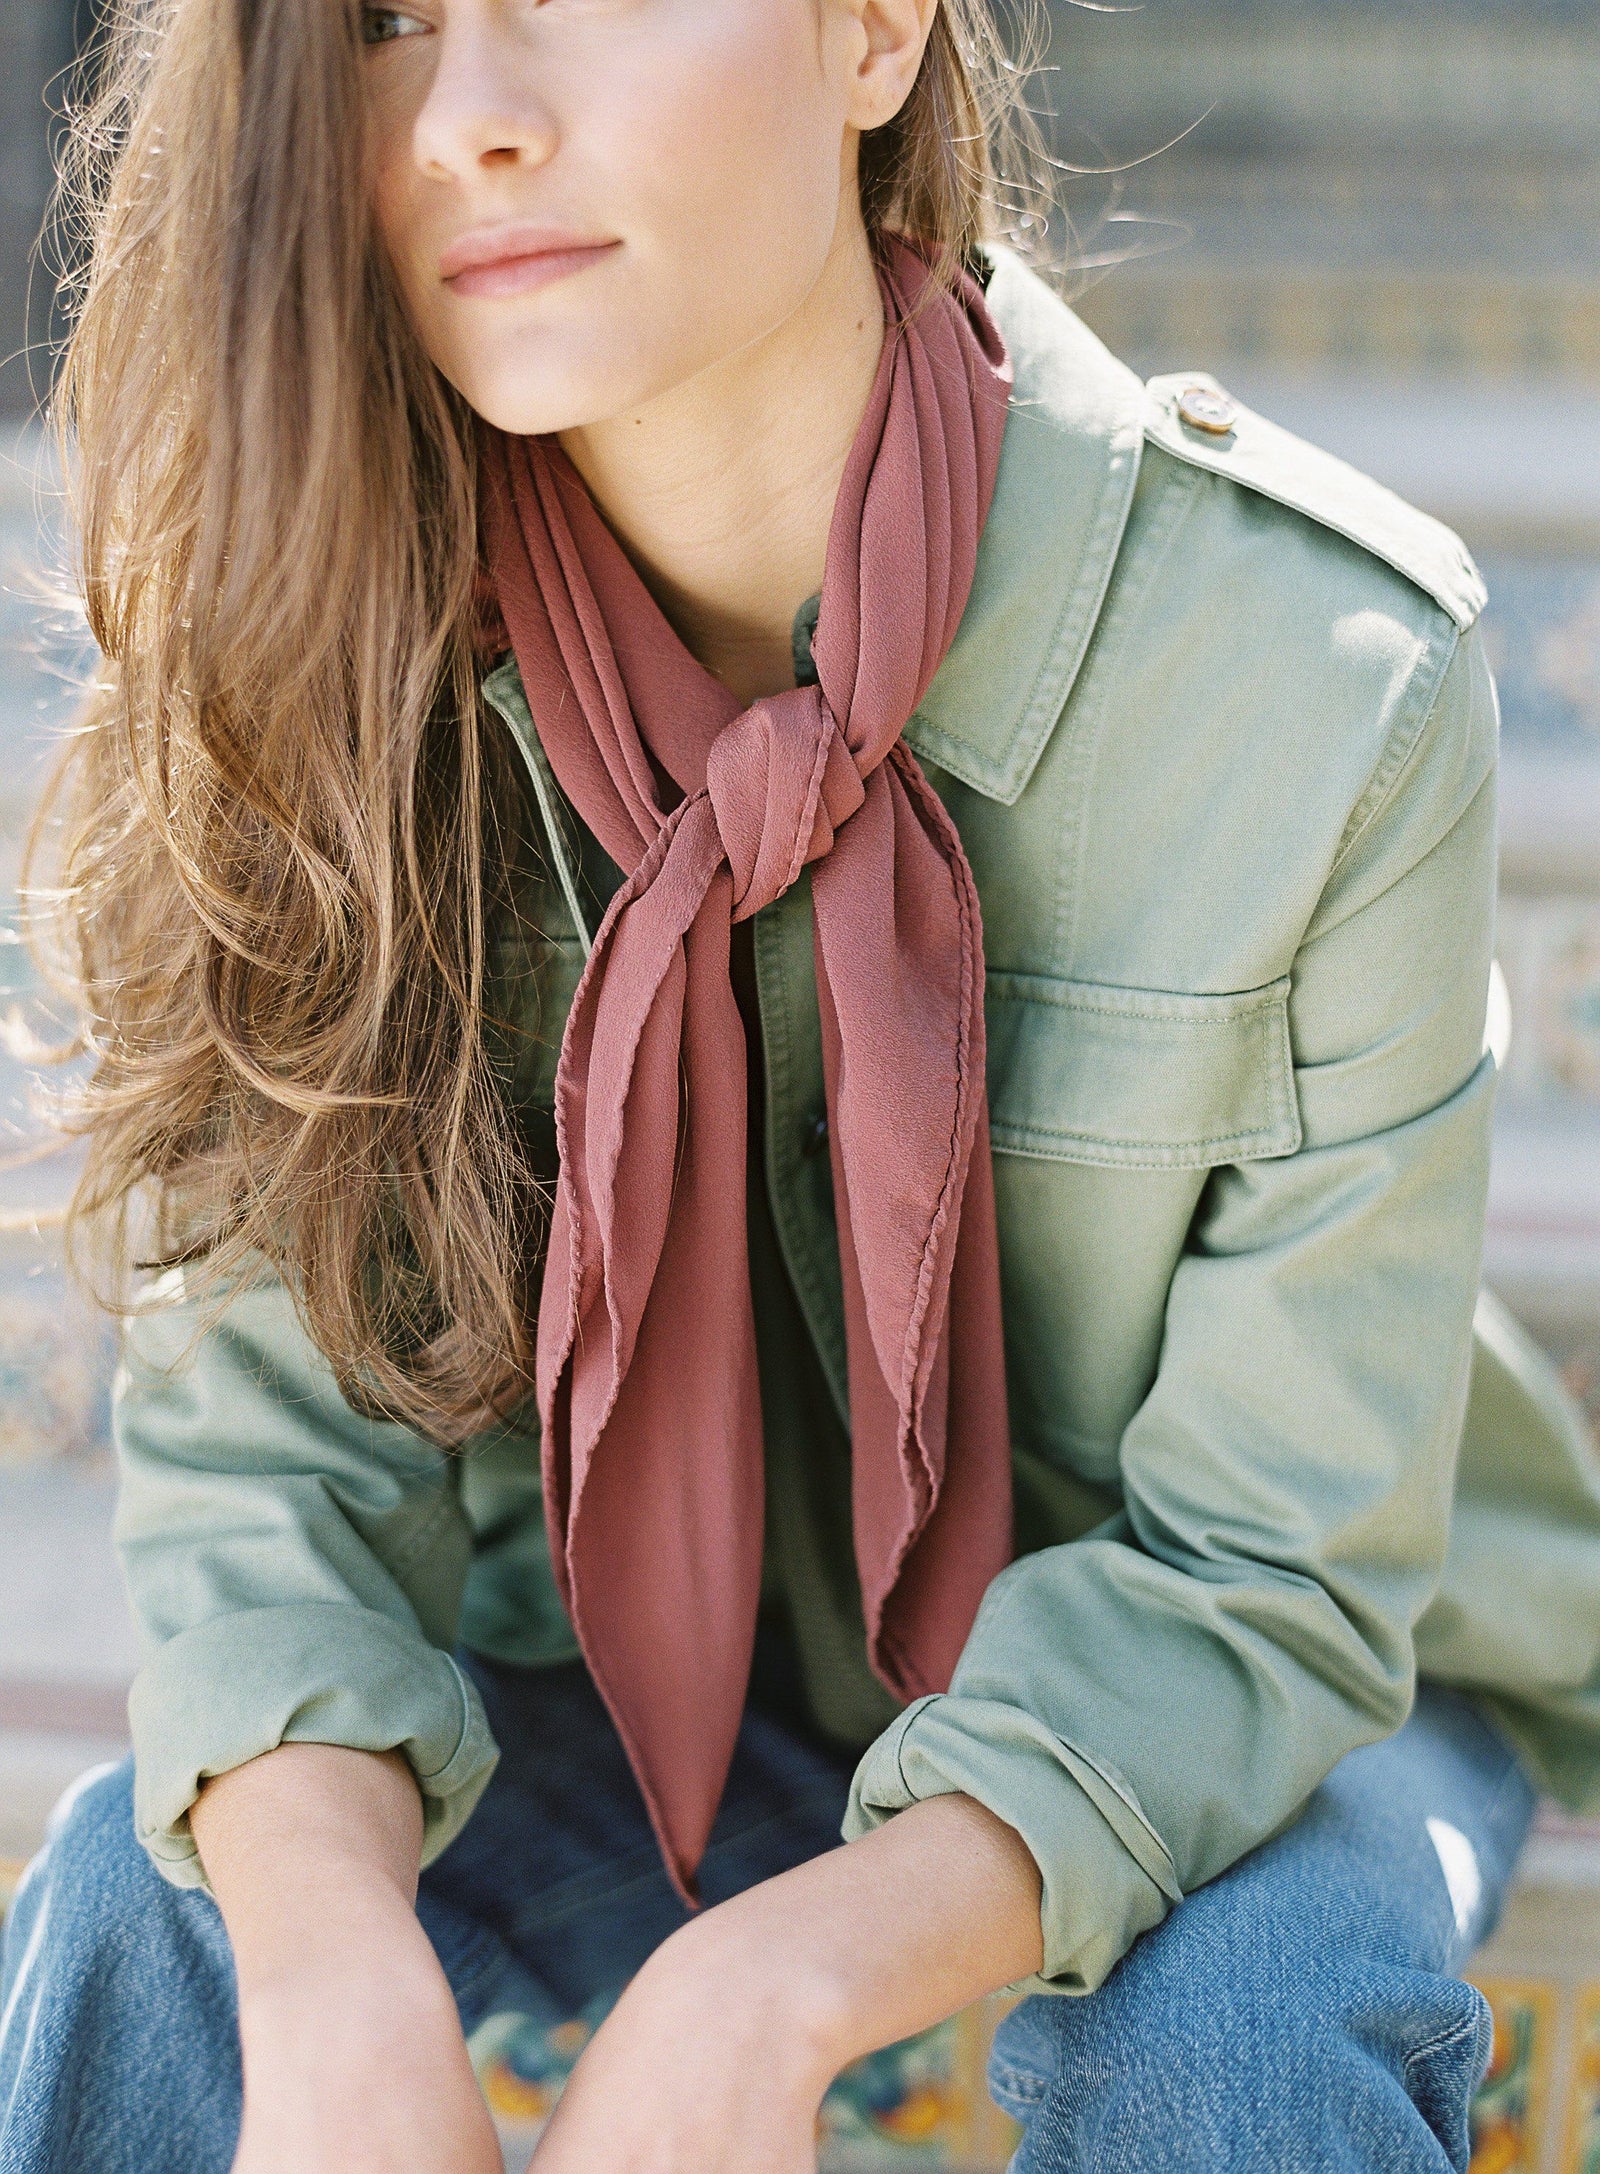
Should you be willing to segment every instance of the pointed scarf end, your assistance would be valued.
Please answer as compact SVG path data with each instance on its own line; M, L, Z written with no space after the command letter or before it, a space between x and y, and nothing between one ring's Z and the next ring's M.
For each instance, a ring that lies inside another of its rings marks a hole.
M698 1859L692 1867L679 1862L664 1852L664 1862L673 1887L679 1898L692 1914L699 1914L705 1906L698 1882Z

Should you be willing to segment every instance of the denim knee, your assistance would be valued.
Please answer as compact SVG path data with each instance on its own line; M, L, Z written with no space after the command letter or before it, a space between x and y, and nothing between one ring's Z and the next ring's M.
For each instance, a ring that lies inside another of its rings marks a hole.
M64 1918L97 1916L99 1900L122 1889L115 1866L124 1844L136 1848L132 1830L131 1775L121 1767L100 1767L88 1771L69 1787L50 1815L44 1846L27 1866L5 1919L0 1982L0 2005L9 2005L18 1973L46 1936L54 1946L65 1930Z
M1150 1939L1088 1999L1030 1998L1001 2024L990 2060L990 2087L996 2099L1026 2127L1015 2174L1073 2174L1113 2166L1122 2174L1403 2174L1465 2174L1470 2156L1467 2111L1490 2052L1490 2017L1480 1993L1456 1979L1406 1965L1305 1952L1241 1956L1237 1969L1221 1969L1182 1940Z
M113 1893L125 1892L125 1875L143 1855L134 1832L132 1761L92 1768L78 1777L56 1803L48 1819L43 1847L30 1868L46 1869L59 1878L70 1867L71 1878L62 1880L64 1892L86 1897L103 1893L109 1881Z
M18 1944L47 1942L53 1958L92 1947L104 1957L125 1947L136 1948L156 1921L198 1900L215 1914L206 1898L180 1897L157 1872L136 1839L132 1805L132 1762L90 1770L69 1788L50 1816L44 1847L28 1867L7 1919L5 1941L7 1983L19 1965Z
M162 1879L134 1837L130 1765L88 1776L57 1809L45 1847L26 1874L6 1923L0 2013L0 2174L72 2174L86 2166L111 2174L225 2174L238 2135L239 2071L231 1953L217 1908L204 1893L176 1890Z

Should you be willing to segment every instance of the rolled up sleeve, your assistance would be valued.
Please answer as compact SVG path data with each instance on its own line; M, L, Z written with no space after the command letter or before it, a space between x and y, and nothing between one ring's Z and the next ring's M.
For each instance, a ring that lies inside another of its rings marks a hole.
M1081 1539L1023 1557L991 1587L948 1693L912 1707L867 1753L854 1780L849 1832L862 1832L921 1796L970 1793L1023 1835L1043 1874L1044 1990L1088 1992L1168 1906L1286 1826L1342 1755L1400 1725L1415 1693L1414 1633L1444 1564L1481 1263L1494 1068L1482 1053L1494 896L1494 692L1475 636L1455 651L1405 744L1388 747L1293 961L1290 1014L1303 1145L1291 1155L1213 1170L1170 1285L1157 1378L1121 1440L1121 1509Z
M452 1458L403 1428L365 1420L346 1404L281 1286L265 1281L235 1292L213 1319L168 1290L131 1322L115 1398L115 1432L122 1483L115 1534L145 1654L129 1700L136 1761L136 1822L141 1840L164 1875L179 1885L205 1884L187 1816L204 1782L288 1741L403 1752L417 1778L425 1814L424 1862L437 1855L466 1821L498 1757L475 1691L450 1655L471 1548Z
M854 1778L844 1834L855 1839L919 1799L958 1792L979 1801L1020 1834L1041 1870L1044 1972L1026 1988L1080 1994L1094 1989L1140 1934L1157 1924L1180 1895L1175 1867L1162 1839L1144 1816L1128 1784L1060 1736L1046 1719L1023 1708L1009 1670L989 1698L979 1689L917 1701L870 1747ZM990 1636L981 1619L969 1653Z

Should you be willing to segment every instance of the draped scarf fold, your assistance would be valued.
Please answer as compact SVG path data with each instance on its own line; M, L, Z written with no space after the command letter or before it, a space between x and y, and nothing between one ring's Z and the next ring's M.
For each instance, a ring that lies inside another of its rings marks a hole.
M536 1336L545 1510L557 1582L593 1677L618 1725L673 1880L690 1899L743 1715L759 1597L764 1517L762 1427L745 1223L747 1057L729 972L731 926L781 896L810 865L829 1145L845 1305L856 1551L871 1666L902 1699L946 1688L985 1589L1012 1553L1010 1460L984 1067L983 947L976 885L954 825L901 736L957 632L994 487L1012 374L976 283L950 295L909 248L894 244L881 268L886 345L832 517L813 653L818 683L741 705L676 636L555 441L488 434L484 517L490 574L543 747L562 788L625 876L601 924L566 1025L555 1088L559 1168Z

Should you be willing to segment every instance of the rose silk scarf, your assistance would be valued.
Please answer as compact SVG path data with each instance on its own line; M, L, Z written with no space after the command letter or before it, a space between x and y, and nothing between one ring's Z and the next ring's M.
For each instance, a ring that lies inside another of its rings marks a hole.
M974 880L953 823L900 736L952 641L971 587L1007 415L1010 364L975 283L951 297L910 250L897 247L883 272L887 343L832 518L813 654L820 684L741 705L674 633L554 441L490 436L485 470L489 567L543 748L570 800L627 876L603 920L567 1022L555 1090L560 1166L536 1336L546 1512L556 1577L589 1667L622 1736L674 1881L688 1898L724 1786L748 1688L763 1552L763 1438L746 1232L747 1046L729 975L731 926L779 897L810 863L829 1138L845 1303L852 1439L854 1536L872 1666L903 1699L946 1687L986 1587L1012 1553L1010 1459L986 1097L982 933Z

